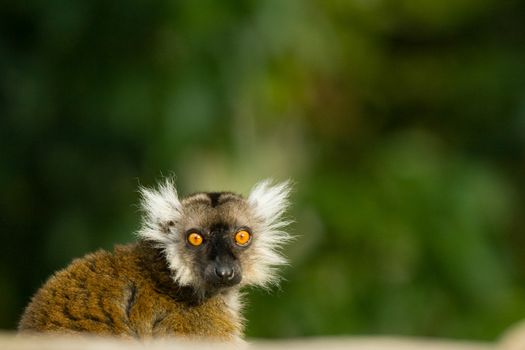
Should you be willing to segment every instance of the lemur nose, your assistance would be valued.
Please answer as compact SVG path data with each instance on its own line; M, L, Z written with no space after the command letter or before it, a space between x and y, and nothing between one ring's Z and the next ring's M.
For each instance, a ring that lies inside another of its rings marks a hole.
M231 280L234 276L234 272L232 268L228 266L222 265L223 266L218 266L215 268L215 272L218 277L223 280Z

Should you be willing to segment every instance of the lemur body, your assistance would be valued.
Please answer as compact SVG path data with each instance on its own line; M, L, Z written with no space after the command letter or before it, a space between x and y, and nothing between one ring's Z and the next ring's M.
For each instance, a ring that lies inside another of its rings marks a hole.
M256 185L247 199L229 192L199 193L180 200L172 183L168 181L156 190L142 189L144 220L137 243L116 247L112 253L101 250L74 261L69 266L53 275L35 295L25 311L19 325L19 331L66 333L70 334L83 333L139 338L175 336L202 337L233 341L243 334L243 319L241 313L240 287L247 285L267 286L276 281L275 267L285 262L277 249L290 238L283 228L289 223L282 219L288 200L289 187L287 183L273 186L267 181Z

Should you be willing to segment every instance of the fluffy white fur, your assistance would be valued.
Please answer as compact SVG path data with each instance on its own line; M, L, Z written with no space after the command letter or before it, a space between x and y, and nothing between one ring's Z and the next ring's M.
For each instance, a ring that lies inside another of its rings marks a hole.
M283 217L285 212L289 205L289 197L291 186L289 181L273 185L271 180L264 180L254 186L246 200L254 215L254 240L250 257L252 268L243 277L242 285L256 285L267 287L278 282L277 267L286 263L286 259L280 254L280 248L292 238L284 229L290 222ZM164 250L169 266L174 273L173 277L176 282L182 285L191 285L195 283L191 269L181 258L177 251L180 241L174 227L167 226L170 221L176 223L183 215L183 208L172 180L168 179L156 189L140 188L141 202L144 213L143 225L137 234L143 239L155 242L159 248Z
M161 243L168 243L167 237L159 228L170 221L176 222L182 215L182 206L177 193L176 189L172 180L167 179L164 183L160 184L157 190L141 187L139 190L142 198L141 202L144 215L143 226L139 232L140 236L145 239Z
M144 213L143 224L138 234L141 238L156 243L159 248L163 249L170 268L173 272L173 279L181 285L189 285L193 284L193 275L191 270L182 260L177 251L178 236L172 227L168 226L170 222L176 223L182 217L183 213L182 206L177 193L173 180L167 178L165 182L160 184L157 189L149 189L142 187L139 189L142 198L141 202ZM165 232L167 228L168 232Z
M253 211L255 216L259 223L255 233L256 242L254 242L252 256L256 268L245 278L243 283L258 285L264 287L277 283L278 279L277 270L278 266L286 264L287 262L280 252L281 247L291 239L291 237L288 232L283 229L290 224L290 221L285 219L284 215L289 205L289 197L291 189L291 184L289 180L272 186L272 180L268 179L260 182L254 186L249 195L247 201Z

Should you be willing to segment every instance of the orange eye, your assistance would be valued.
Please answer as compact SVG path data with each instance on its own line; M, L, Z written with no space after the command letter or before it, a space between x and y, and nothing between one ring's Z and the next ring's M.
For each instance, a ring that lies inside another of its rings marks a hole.
M203 240L203 237L199 234L194 232L189 235L188 235L187 239L190 244L194 246L198 246L202 244Z
M247 244L250 241L251 237L250 233L248 231L244 230L241 230L237 232L235 236L235 240L236 244L243 246Z

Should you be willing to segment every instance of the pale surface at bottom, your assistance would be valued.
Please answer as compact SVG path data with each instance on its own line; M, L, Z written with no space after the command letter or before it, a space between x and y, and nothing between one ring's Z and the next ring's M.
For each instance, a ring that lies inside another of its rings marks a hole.
M294 339L277 341L259 340L250 340L246 343L239 344L191 342L171 339L157 340L150 340L143 342L103 338L44 336L17 336L11 333L2 333L0 337L0 350L68 350L72 349L87 350L136 350L193 349L200 350L208 349L212 350L233 349L247 349L251 350L282 349L293 350L297 349L346 350L414 350L424 349L433 350L497 350L502 349L492 343L460 342L441 340L413 338L381 337L344 337L310 338Z
M73 349L84 350L171 350L175 349L216 350L231 349L264 350L275 349L298 350L311 350L315 349L328 350L411 350L525 350L525 321L510 328L497 342L489 343L422 338L374 336L302 338L273 341L258 339L251 339L246 342L238 343L210 343L172 339L160 339L144 341L125 340L113 338L79 337L69 337L42 335L37 336L29 335L17 335L16 333L0 332L0 350L69 350Z

